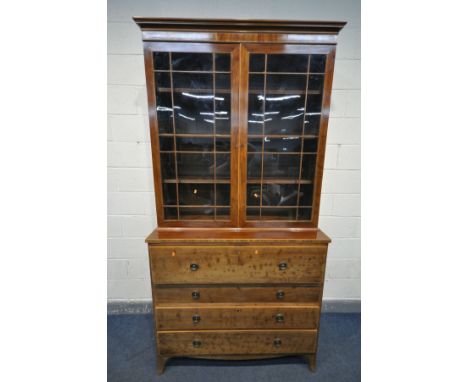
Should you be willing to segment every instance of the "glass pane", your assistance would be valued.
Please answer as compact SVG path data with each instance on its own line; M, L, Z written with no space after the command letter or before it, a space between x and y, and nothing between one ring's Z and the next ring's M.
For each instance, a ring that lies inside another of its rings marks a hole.
M317 138L304 138L303 143L303 149L304 153L316 153L317 149L318 142Z
M249 71L252 72L264 72L265 68L265 55L263 54L252 54L250 55L249 64Z
M215 99L215 110L214 114L215 118L215 122L216 134L230 134L231 124L231 98L230 94L225 93L219 94L217 92Z
M156 98L157 108L156 106L157 114L157 118L158 130L160 134L169 133L173 133L173 112L171 94L166 92L158 92Z
M179 185L179 205L214 205L214 184L188 184L184 183Z
M304 154L302 160L301 179L303 180L307 180L313 182L315 174L316 159L316 155L314 153L313 155L309 154Z
M248 179L259 179L261 176L261 169L262 155L260 154L248 154L247 157L247 171Z
M216 220L229 220L230 216L230 208L216 208Z
M262 210L262 220L296 220L296 208L265 208L263 209Z
M262 91L263 92L265 84L264 79L264 75L262 74L250 74L249 77L249 88L251 91L256 90Z
M262 190L262 206L293 206L297 205L298 185L296 184L264 184Z
M266 88L267 86L267 95L273 91L295 90L296 91L305 91L307 78L306 75L282 74L268 74L267 77Z
M214 218L214 207L197 207L193 208L187 207L181 207L179 208L180 218L182 220L213 220Z
M304 128L304 133L305 135L309 135L318 136L320 127L321 113L306 113L305 117Z
M273 138L266 136L264 139L264 152L301 152L301 138L297 136L286 137L278 138Z
M263 109L263 96L254 94L250 94L248 104L248 135L260 134L264 133L263 132L263 120L264 116ZM267 121L269 118L267 116Z
M230 71L230 54L225 54L217 53L215 56L215 61L216 71Z
M219 179L230 179L230 154L217 154L216 157L216 178Z
M178 153L177 156L178 174L179 178L185 178L189 179L198 178L205 178L212 179L214 170L214 157L213 153L199 154L194 154Z
M214 143L213 138L208 138L202 137L204 138L194 137L176 137L177 151L196 151L209 152L213 151Z
M313 188L312 184L301 184L299 190L299 205L302 206L312 206Z
M170 74L167 72L156 72L156 84L159 89L164 88L170 88L171 86Z
M216 140L216 151L219 152L229 152L230 150L230 139L228 138L221 138L217 137Z
M323 89L324 77L323 75L310 75L309 78L308 89L309 91L313 91L322 92Z
M178 216L177 212L177 208L164 208L164 211L165 219L170 220L177 220Z
M197 73L172 73L173 81L173 87L176 88L187 89L187 92L192 92L193 89L195 93L197 89L206 89L213 90L213 74ZM211 95L211 99L214 97Z
M172 70L191 71L212 71L212 53L172 53Z
M261 191L261 185L259 184L247 184L247 205L250 206L258 206L260 205Z
M293 179L297 180L299 176L299 171L300 155L295 154L291 155L271 154L263 154L263 179L273 179L277 178L284 179Z
M321 94L317 95L313 94L309 94L307 98L307 102L306 111L308 113L312 112L313 113L321 112L322 100L322 96Z
M168 154L162 153L160 154L161 160L161 173L163 180L170 179L174 179L175 177L175 167L174 154Z
M248 145L247 149L249 153L251 152L253 153L258 152L256 153L261 153L262 150L263 138L250 138L248 141Z
M282 134L287 135L291 134L298 135L302 134L304 114L304 95L288 95L284 94L282 95L267 96L265 106L265 114L269 115L265 122L265 134Z
M177 203L177 199L176 184L174 183L163 183L163 201L164 205L176 205Z
M303 73L307 72L308 59L308 55L290 54L273 54L268 56L267 72L301 72Z
M309 73L323 73L325 72L326 60L326 55L311 55L311 60Z
M215 78L216 88L218 90L229 90L231 86L231 78L230 74L221 74L217 73L219 74L215 74Z
M169 70L169 53L167 52L154 52L153 55L154 69L157 70Z
M221 206L226 206L230 205L230 185L228 184L216 184L216 205Z
M246 212L247 216L247 220L258 220L260 217L260 208L247 208Z
M178 134L213 134L213 123L212 119L213 109L213 97L208 98L203 95L198 95L190 93L174 93L175 126L176 132Z
M311 216L312 210L311 208L299 208L298 213L298 220L311 220Z
M159 137L160 151L174 151L174 141L173 137L169 137L161 136Z

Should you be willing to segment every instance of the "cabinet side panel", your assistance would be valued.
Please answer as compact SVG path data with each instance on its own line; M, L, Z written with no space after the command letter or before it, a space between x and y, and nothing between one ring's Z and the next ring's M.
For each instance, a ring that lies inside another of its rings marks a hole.
M320 203L324 164L327 134L330 111L331 97L334 68L335 54L336 50L335 46L331 46L330 51L327 55L327 58L325 72L324 93L322 103L322 115L320 123L320 129L317 154L314 187L312 215L312 223L313 227L318 227L318 223L320 208Z
M144 57L148 106L148 110L150 133L153 172L153 178L155 194L157 220L157 224L161 225L164 219L163 214L162 189L160 169L159 140L156 113L156 101L152 50L149 43L144 42Z

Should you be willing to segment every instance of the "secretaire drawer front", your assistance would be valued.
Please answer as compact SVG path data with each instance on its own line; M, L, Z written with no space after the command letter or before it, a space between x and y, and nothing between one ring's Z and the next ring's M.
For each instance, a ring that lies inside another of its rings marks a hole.
M249 303L262 302L269 303L280 302L289 303L293 302L304 303L315 303L320 301L322 286L286 286L282 285L274 286L222 286L214 285L212 286L165 286L153 287L153 295L157 303L190 303L194 302L205 303Z
M248 354L301 354L314 353L316 349L316 330L248 330L226 331L214 331L160 331L157 333L159 353L166 356L175 355L225 355Z
M183 330L230 329L316 329L318 320L319 310L318 305L296 305L258 304L254 305L248 304L236 305L214 304L192 304L192 306L157 306L155 310L157 326L158 330Z
M201 284L238 283L317 283L322 281L326 256L326 246L267 247L236 247L232 246L220 247L180 247L150 246L150 258L153 283L159 284L172 284L197 283Z

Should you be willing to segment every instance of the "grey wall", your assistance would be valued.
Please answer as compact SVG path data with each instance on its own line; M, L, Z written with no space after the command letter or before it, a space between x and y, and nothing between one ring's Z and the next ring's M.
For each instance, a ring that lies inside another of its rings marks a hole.
M325 300L340 299L351 300L360 299L360 2L355 0L290 1L214 0L186 1L108 0L108 260L108 300L114 302L147 300L151 298L147 254L144 238L156 225L148 129L147 108L141 38L139 29L132 21L131 16L275 19L334 20L349 22L339 36L326 158L320 221L319 225L333 240L329 254L324 295Z

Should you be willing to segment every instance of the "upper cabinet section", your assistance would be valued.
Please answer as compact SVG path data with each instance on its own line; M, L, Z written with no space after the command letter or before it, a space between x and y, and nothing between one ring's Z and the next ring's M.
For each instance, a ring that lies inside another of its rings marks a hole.
M333 71L336 36L344 24L338 22L207 20L161 19L134 18L143 31L145 61L158 226L163 227L317 227Z

